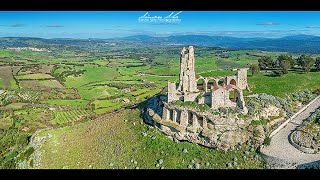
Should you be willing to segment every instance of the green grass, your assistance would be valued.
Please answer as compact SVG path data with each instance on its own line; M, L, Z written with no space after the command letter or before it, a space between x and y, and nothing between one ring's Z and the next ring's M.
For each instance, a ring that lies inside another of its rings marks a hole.
M49 121L53 119L54 117L51 111L48 110L43 108L35 108L33 109L23 109L17 110L14 112L15 118L15 127L20 129L24 127L28 127L29 128L33 131L51 126L49 122Z
M6 108L15 110L23 108L23 106L27 105L29 103L12 103L3 107Z
M51 99L47 101L43 101L43 103L47 102L48 103L51 105L63 105L76 107L79 106L83 106L88 105L86 104L90 101L80 99L72 100L55 99L54 99Z
M235 61L228 59L224 59L220 58L218 59L217 59L216 63L219 68L223 69L230 68L235 68L242 67L245 65L242 65Z
M10 81L10 85L12 89L18 89L19 87L14 79L11 79Z
M63 88L64 86L60 84L60 82L56 80L40 80L42 81L38 81L40 85L47 87L54 88Z
M141 89L137 89L136 91L130 92L130 94L136 96L140 95L149 91L151 89L145 88Z
M95 109L94 112L98 114L103 114L109 112L111 112L115 110L119 109L124 106L126 105L123 103L114 103L108 107L102 107L98 109Z
M89 86L84 86L86 87L81 87L79 93L82 99L86 100L90 100L92 98L106 98L123 94L123 92L114 87L104 86L95 86L97 87Z
M4 87L4 85L2 79L0 77L0 89L3 89Z
M87 99L96 98L104 98L112 96L121 93L116 88L104 86L99 86L95 87L91 85L97 82L104 82L109 80L113 80L117 77L119 76L119 72L114 68L102 67L91 66L87 66L83 68L87 71L79 77L69 76L66 81L66 86L69 87L74 87L78 88L79 93L82 99L89 100Z
M178 75L180 71L179 66L178 67L170 66L154 66L150 69L145 71L147 73L159 75Z
M137 96L136 97L136 98L143 99L148 99L148 98L153 96L161 91L161 89L157 88L155 89L153 89L145 93L141 94Z
M71 126L41 132L38 136L44 136L49 133L53 136L45 142L38 151L45 151L40 160L40 168L72 168L81 169L90 167L100 169L122 169L126 168L133 169L137 167L141 169L158 169L155 165L160 158L164 160L162 165L167 169L187 169L189 164L193 165L190 160L194 159L196 163L199 163L201 168L216 169L225 169L228 162L232 162L234 157L237 157L240 168L247 169L251 168L256 169L264 168L264 164L254 159L255 152L250 153L247 160L242 159L245 150L233 151L226 153L187 142L176 143L170 140L156 129L151 129L145 124L141 124L140 113L138 110L127 110L116 113L108 114L96 120ZM141 132L147 132L148 136L143 136ZM207 162L211 163L207 168L204 164ZM188 150L188 153L183 153L184 148ZM131 160L136 161L137 164L132 163Z
M59 81L55 80L24 80L19 82L19 86L22 88L33 88L37 87L44 88L64 88L64 87Z
M218 69L217 65L216 64L216 59L214 58L196 58L195 63L195 72L198 73L214 70Z
M66 81L67 88L68 87L79 87L88 83L93 82L101 82L109 80L112 80L119 76L119 74L116 70L115 68L101 67L94 66L90 65L88 65L83 68L83 69L87 71L79 77L69 76Z
M12 118L8 117L1 117L0 115L0 129L9 129L13 124Z
M203 73L198 74L202 76L204 77L213 76L223 76L236 75L237 72L236 71L226 70L216 70L218 71L214 71Z
M33 79L37 80L44 79L53 79L53 78L52 76L48 74L43 74L38 73L34 74L31 74L19 75L15 77L20 80Z
M119 103L122 104L121 101L121 99L119 99L119 102L115 101L117 100L111 99L113 100L95 100L94 102L96 109L97 109L105 107L110 107L116 104L120 104Z
M13 78L11 66L0 66L0 88L5 89L17 89L17 86L14 79Z
M249 88L250 87L252 91L250 94L255 93L266 93L272 95L281 97L285 97L287 95L286 94L306 89L312 89L319 88L320 86L320 74L319 72L315 72L303 73L301 74L297 72L289 72L289 73L282 76L276 77L274 77L268 76L262 73L254 75L253 77L248 77Z

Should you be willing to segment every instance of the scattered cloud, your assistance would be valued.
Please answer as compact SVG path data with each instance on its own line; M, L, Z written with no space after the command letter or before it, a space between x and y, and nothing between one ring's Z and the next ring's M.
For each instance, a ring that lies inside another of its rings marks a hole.
M312 29L316 28L320 28L320 26L308 26L305 28L312 28Z
M55 25L48 25L45 27L54 28L60 28L65 26L57 24Z
M18 23L10 25L10 27L21 27L25 26L25 24Z
M271 22L262 22L255 24L257 25L261 25L268 26L279 25L279 23Z

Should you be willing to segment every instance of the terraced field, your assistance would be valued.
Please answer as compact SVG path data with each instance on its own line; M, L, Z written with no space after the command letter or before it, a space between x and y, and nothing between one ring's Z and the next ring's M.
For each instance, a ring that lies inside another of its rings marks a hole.
M79 109L80 110L76 110L58 111L54 111L55 118L51 121L54 124L62 125L67 124L71 124L85 119L85 115L91 114L90 113L90 111Z

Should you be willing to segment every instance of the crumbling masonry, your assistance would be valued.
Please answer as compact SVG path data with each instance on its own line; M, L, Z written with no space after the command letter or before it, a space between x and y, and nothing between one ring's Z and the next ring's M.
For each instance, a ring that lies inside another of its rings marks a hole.
M148 103L144 117L146 121L157 127L163 132L178 140L187 140L191 142L201 144L210 147L217 147L225 150L229 148L233 147L237 144L241 144L247 141L249 137L249 133L245 130L250 122L238 117L237 113L231 113L227 115L221 112L221 114L219 108L237 108L242 114L246 114L248 110L245 105L243 94L243 90L248 89L247 78L247 69L238 69L237 74L223 77L218 76L214 77L204 77L195 75L195 67L194 48L190 46L181 50L180 65L180 71L179 84L168 82L168 91L166 95L162 95L154 96ZM179 100L183 102L191 101L197 104L206 104L210 107L201 110L194 106L190 107L175 103Z
M245 115L247 112L243 96L243 90L248 87L247 80L247 69L238 69L237 75L222 77L218 76L214 77L209 77L195 76L194 61L195 63L194 54L194 50L192 46L187 47L189 48L183 48L181 52L180 63L180 81L177 89L176 83L168 82L168 95L167 102L169 103L173 101L180 100L184 102L189 101L198 101L199 104L205 104L209 105L212 109L216 109L220 107L239 107ZM164 107L164 118L167 117L165 112L169 110Z

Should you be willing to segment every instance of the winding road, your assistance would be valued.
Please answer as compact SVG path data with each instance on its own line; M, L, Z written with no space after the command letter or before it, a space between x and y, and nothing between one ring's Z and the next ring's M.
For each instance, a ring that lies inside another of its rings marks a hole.
M266 155L278 160L278 162L270 162L269 163L267 159L268 164L272 164L273 168L287 168L291 169L293 168L297 168L297 166L318 161L320 165L320 154L308 154L301 151L292 146L289 141L289 137L292 132L302 123L304 119L308 118L316 109L320 107L320 98L316 99L310 106L299 114L293 119L282 129L276 134L272 137L270 145L259 149L262 154ZM286 165L276 165L281 161L286 162Z

